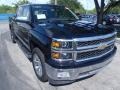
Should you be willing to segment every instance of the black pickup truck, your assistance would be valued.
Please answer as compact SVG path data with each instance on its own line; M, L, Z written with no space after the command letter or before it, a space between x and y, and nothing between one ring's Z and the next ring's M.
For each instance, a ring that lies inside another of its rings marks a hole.
M20 5L15 16L10 18L9 19L9 25L11 33L11 38L13 42L20 41L25 48L29 51L31 58L31 62L33 63L33 67L38 78L43 82L48 81L52 84L56 84L55 85L71 83L79 79L94 75L104 67L109 64L112 60L112 58L116 52L117 47L116 49L115 42L116 32L112 27L105 25L99 25L85 21L80 21L76 15L69 9L67 7L55 5L39 4L29 4L25 5Z

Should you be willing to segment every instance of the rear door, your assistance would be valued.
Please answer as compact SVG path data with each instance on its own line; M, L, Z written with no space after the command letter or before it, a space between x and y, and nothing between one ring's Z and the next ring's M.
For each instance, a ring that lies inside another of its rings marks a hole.
M28 23L31 21L30 16L30 7L28 6L22 6L21 14L18 16L16 22L17 20L17 25L19 29L18 32L19 38L24 45L29 49L29 32L31 29L31 25Z

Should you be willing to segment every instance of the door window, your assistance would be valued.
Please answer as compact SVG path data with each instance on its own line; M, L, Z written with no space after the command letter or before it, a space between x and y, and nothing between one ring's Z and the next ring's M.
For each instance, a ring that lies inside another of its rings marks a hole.
M29 20L29 16L30 12L29 11L29 7L27 6L23 6L25 7L21 7L18 9L17 18L17 19L22 20Z

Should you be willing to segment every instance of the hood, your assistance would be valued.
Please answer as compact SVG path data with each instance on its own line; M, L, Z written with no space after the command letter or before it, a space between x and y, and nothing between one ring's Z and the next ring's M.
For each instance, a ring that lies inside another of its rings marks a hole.
M111 27L102 25L97 25L94 23L93 23L86 21L66 21L54 20L56 21L51 21L43 24L39 24L39 26L43 28L44 32L44 34L48 34L46 35L52 38L61 38L70 39L74 38L87 37L96 36L106 34L113 32L113 29Z

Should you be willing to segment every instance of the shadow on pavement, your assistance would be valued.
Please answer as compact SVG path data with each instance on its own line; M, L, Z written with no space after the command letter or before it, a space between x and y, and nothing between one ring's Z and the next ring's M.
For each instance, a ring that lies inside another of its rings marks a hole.
M26 76L19 68L21 67L17 67L15 63L13 61L11 57L7 48L7 46L5 42L5 40L9 41L9 42L11 41L9 37L9 32L7 32L3 34L2 33L1 38L2 42L1 40L2 49L1 47L2 50L0 51L1 53L1 61L4 62L1 67L2 67L2 71L3 69L6 73L5 74L7 75L2 75L6 77L0 77L5 79L3 80L5 81L1 81L0 79L0 82L4 84L6 87L4 87L2 88L7 88L2 90L39 90L37 89L33 86L31 86L33 85L29 83L33 82L30 80L32 79L28 77L30 76ZM8 86L10 87L6 86L6 82L10 85ZM2 86L0 84L0 86L1 88ZM16 54L15 51L14 53Z

